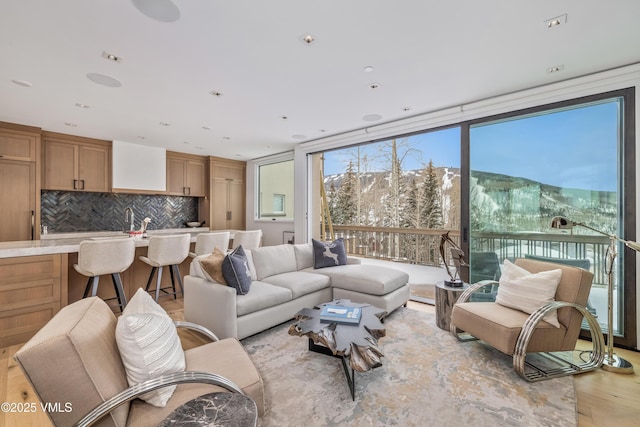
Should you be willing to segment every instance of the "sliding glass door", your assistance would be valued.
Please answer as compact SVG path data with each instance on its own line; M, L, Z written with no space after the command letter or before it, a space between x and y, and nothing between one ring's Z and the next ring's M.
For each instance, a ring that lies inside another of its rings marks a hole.
M632 90L606 94L469 123L466 129L468 140L469 236L470 282L499 277L500 271L494 267L497 260L529 257L577 265L593 271L594 278L587 308L597 316L605 332L607 328L607 268L605 260L610 239L602 233L635 240L635 215L625 215L625 209L635 213L634 167L628 156L633 150L633 140L626 144L633 110L632 94ZM620 244L614 270L613 330L622 344L630 345L630 340L635 340L635 257ZM555 230L551 228L552 219L558 215L579 224L571 230Z

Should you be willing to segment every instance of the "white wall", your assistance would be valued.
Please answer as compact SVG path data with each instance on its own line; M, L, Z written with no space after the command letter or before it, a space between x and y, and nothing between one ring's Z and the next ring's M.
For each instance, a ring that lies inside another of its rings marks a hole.
M640 194L640 118L640 63L582 77L462 105L435 112L342 134L300 144L295 148L295 220L296 242L310 241L312 223L308 219L310 202L307 196L313 185L307 155L313 153L411 132L426 130L460 122L576 98L631 87L636 87L636 98L635 102L636 124L636 240L640 240ZM640 313L640 253L637 253L636 302L636 313ZM640 316L637 316L637 336L640 343Z

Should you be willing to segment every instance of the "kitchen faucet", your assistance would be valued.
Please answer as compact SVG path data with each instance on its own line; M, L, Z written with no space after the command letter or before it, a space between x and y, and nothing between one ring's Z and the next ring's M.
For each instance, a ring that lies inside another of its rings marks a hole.
M128 222L128 212L130 212L130 231L134 231L134 213L132 209L133 208L127 207L124 212L125 214L125 222Z

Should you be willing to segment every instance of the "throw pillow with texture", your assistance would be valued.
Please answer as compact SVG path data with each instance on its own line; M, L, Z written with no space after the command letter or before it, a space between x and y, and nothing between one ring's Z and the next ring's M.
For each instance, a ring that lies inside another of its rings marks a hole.
M316 269L341 265L345 265L347 262L347 257L343 238L339 238L332 242L324 242L313 239L312 240L314 256L314 268Z
M238 295L244 295L248 293L251 285L251 274L247 257L241 244L225 257L222 264L222 273L227 284L235 288Z
M562 273L562 269L551 270L533 274L522 268L506 260L505 260L496 298L496 303L501 305L519 310L530 314L546 304L554 301L556 292ZM557 317L557 313L554 311L546 316L544 320L558 328L560 327Z
M116 328L116 341L126 373L128 382L130 386L155 378L168 373L185 371L185 357L175 325L164 309L155 302L143 289L139 288L127 305L118 320ZM144 394L140 398L150 404L159 407L164 407L173 394L176 386L171 386Z
M216 247L211 255L208 256L199 260L200 264L205 275L207 280L218 283L226 285L227 284L223 276L222 271L222 266L225 256L225 255L221 250Z

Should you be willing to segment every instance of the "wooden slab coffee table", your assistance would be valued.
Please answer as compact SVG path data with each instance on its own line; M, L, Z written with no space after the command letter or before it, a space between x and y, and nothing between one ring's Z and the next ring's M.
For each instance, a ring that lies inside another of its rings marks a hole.
M309 350L337 357L341 359L352 397L355 401L355 372L365 372L378 367L382 365L381 359L383 355L378 346L378 339L385 336L386 332L380 319L384 317L387 313L383 310L367 304L352 303L348 300L334 300L311 309L306 308L297 313L295 317L297 322L289 328L289 334L296 336L307 336L309 340ZM320 321L320 312L325 305L341 305L347 307L362 307L362 315L359 324L354 325L331 322L325 323Z

